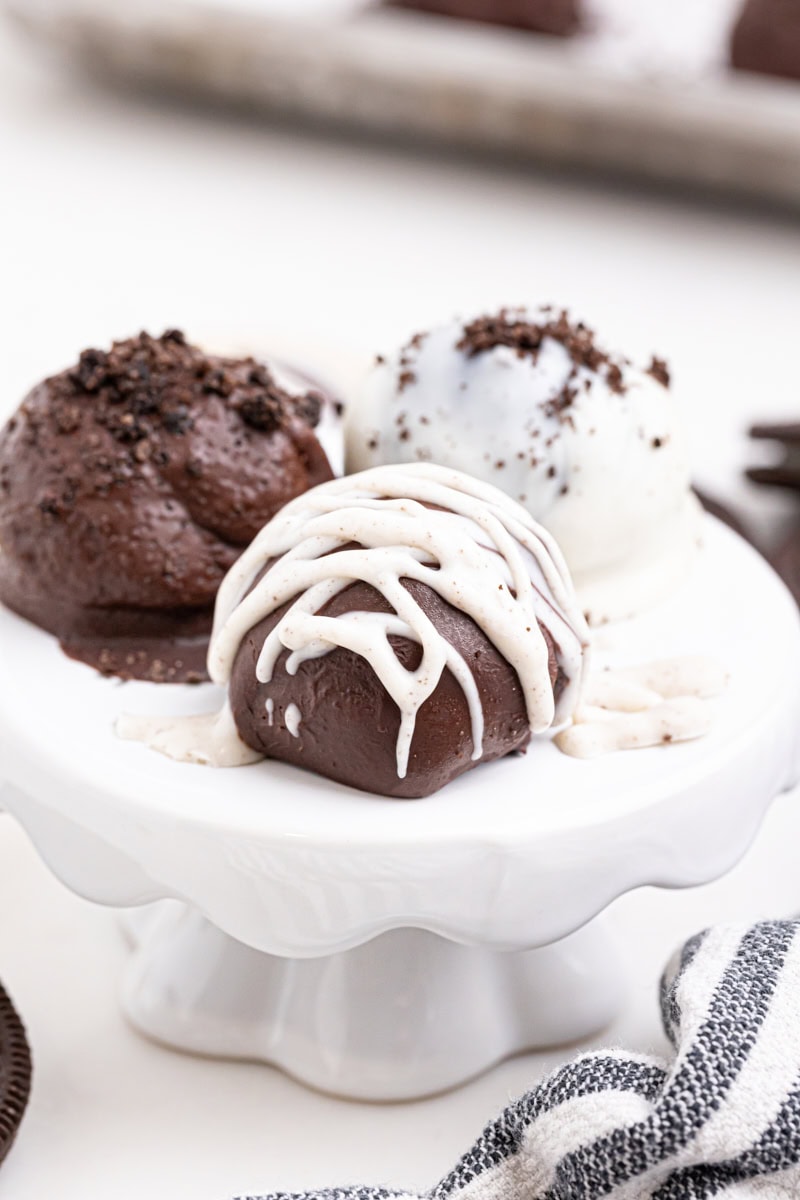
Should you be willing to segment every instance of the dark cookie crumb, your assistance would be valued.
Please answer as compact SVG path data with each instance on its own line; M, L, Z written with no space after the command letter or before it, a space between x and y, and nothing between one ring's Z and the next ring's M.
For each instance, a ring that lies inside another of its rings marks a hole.
M193 428L193 421L188 406L180 402L175 408L162 411L161 422L166 431L177 436L183 436Z
M653 356L651 362L646 371L647 373L664 387L669 388L671 383L671 375L668 365L665 360Z
M47 495L39 499L38 506L43 514L54 517L58 517L62 515L63 511L63 506L58 497Z
M312 390L296 397L289 397L289 404L294 407L294 415L314 429L320 423L323 403L323 397L321 393ZM285 398L288 393L281 392L273 382L271 386L274 394L278 393ZM343 409L342 404L338 407Z
M606 380L611 390L618 394L624 393L625 389L623 374L620 366L615 363L610 363L607 368L606 375Z

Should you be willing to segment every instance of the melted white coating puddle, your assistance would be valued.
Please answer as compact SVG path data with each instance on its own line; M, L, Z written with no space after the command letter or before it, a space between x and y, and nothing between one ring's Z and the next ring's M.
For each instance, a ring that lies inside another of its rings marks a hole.
M227 702L219 712L186 716L146 716L122 714L115 724L116 735L125 740L142 742L151 749L177 761L222 768L245 766L261 760L263 756L246 745L239 736Z
M589 678L572 724L557 734L554 740L559 750L571 757L590 759L610 753L693 740L708 734L715 716L710 701L724 692L729 676L716 661L698 656L668 659L633 667L601 670ZM239 736L227 703L219 713L175 717L121 716L115 725L118 737L139 742L177 761L217 767L237 767L260 761L263 756L246 746ZM291 737L298 737L303 715L297 705L289 703L284 715L285 726ZM272 725L275 705L269 699L266 706Z
M589 677L578 709L570 726L556 735L555 744L564 753L573 757L589 759L617 751L649 747L696 739L707 734L713 722L713 707L710 701L724 692L728 681L727 672L714 660L698 656L668 659L634 667L603 670Z

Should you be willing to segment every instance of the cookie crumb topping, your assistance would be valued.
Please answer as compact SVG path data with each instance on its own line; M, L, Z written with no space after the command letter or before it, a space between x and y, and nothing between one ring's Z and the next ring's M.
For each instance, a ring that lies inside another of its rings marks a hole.
M261 432L272 432L296 417L314 428L320 419L321 397L313 391L297 396L283 390L265 365L250 357L240 360L210 356L188 342L181 330L171 329L156 338L143 331L137 337L113 343L109 352L93 348L82 351L77 367L48 381L57 393L53 409L58 431L73 434L89 415L93 423L104 426L118 442L134 446L158 432L181 438L193 428L193 411L208 397L219 397L250 427ZM143 462L149 455L134 452L134 461Z

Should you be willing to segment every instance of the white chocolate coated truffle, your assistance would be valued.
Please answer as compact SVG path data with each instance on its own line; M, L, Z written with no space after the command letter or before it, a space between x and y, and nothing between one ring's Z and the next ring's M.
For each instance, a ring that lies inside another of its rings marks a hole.
M502 488L555 536L565 556L584 607L593 624L622 617L652 605L681 580L691 562L698 535L698 506L690 490L687 450L663 365L655 361L648 371L636 369L625 358L608 356L596 347L591 331L555 309L511 310L466 324L457 321L416 337L394 356L378 360L346 417L346 453L349 472L393 462L428 461L461 470Z

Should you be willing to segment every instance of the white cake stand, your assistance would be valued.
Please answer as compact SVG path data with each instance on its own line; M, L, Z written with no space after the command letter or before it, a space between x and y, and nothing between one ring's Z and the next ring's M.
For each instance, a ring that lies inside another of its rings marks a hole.
M137 1027L159 1040L194 1052L266 1060L314 1086L343 1095L386 1100L420 1096L457 1084L514 1052L583 1038L613 1019L622 995L618 964L596 917L619 894L645 884L679 887L707 882L729 869L748 847L771 800L797 779L800 762L800 623L793 600L763 560L732 532L709 518L694 574L681 591L650 615L601 631L598 656L619 665L696 652L719 659L732 673L710 736L693 743L613 755L589 762L567 759L545 740L521 756L477 769L429 800L395 801L364 795L275 762L228 771L178 764L113 735L116 714L196 711L218 706L215 689L113 683L65 657L50 637L8 613L0 615L0 769L5 782L1 801L21 822L54 872L79 894L115 907L146 905L131 926L137 940L122 988L125 1012Z

